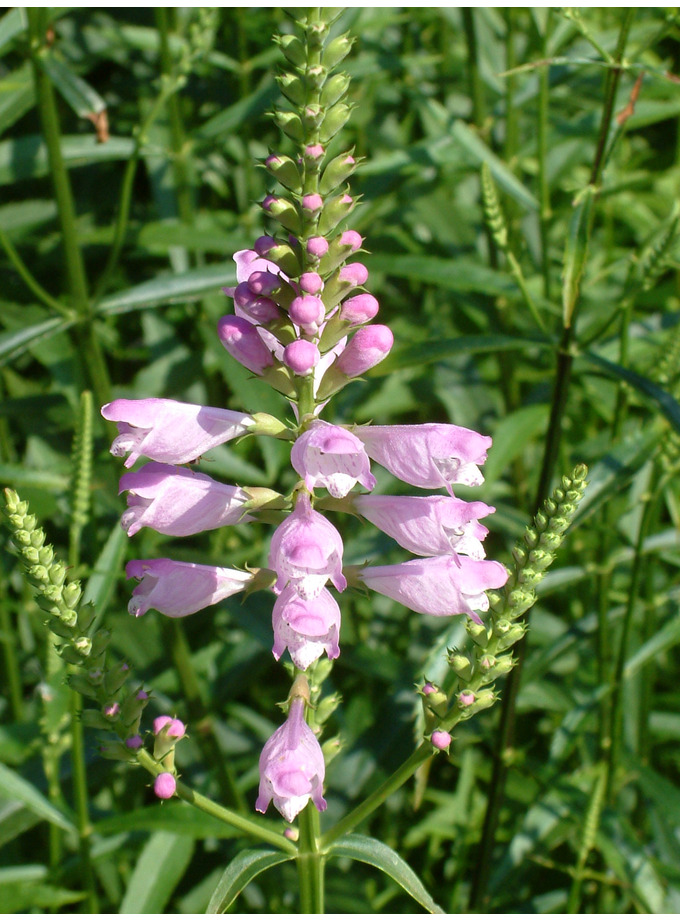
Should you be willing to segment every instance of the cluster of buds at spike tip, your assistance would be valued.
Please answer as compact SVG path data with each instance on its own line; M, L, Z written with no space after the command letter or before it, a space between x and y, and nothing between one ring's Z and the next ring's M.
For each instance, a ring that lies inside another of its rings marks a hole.
M134 759L134 739L138 737L140 720L147 696L140 686L131 691L124 686L130 672L126 663L107 664L107 651L111 637L108 629L94 628L95 612L91 604L81 604L82 592L79 582L66 582L66 566L57 559L52 546L46 543L45 533L37 524L35 516L29 513L27 502L21 500L15 491L5 489L5 512L14 545L25 569L28 580L35 590L38 607L47 615L45 625L60 640L56 647L59 654L70 666L68 684L84 697L94 702L98 708L86 708L80 717L86 726L117 734L119 740L105 748L106 755L125 760Z
M467 619L466 630L471 641L469 651L449 650L448 663L456 678L453 688L444 702L437 698L438 708L430 713L437 716L436 727L448 731L456 724L493 705L497 698L494 686L496 680L505 676L516 665L510 649L526 634L526 623L521 618L536 600L535 588L551 564L585 492L587 468L579 464L570 476L563 477L560 485L545 502L513 552L514 566L502 592L489 591L490 615L486 624ZM433 691L427 683L422 689L425 705ZM426 716L426 728L431 728L435 720Z

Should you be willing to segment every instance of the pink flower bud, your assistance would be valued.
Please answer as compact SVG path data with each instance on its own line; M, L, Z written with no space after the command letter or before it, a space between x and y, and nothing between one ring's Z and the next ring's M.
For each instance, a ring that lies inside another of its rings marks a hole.
M104 716L108 718L113 719L119 715L120 711L120 706L117 702L113 702L104 706L103 711Z
M186 727L182 721L171 717L167 715L163 715L155 718L153 724L153 729L154 735L158 735L164 728L166 735L170 738L179 739L183 737L186 731Z
M265 211L269 212L272 208L279 200L276 196L271 195L267 195L262 202L262 207Z
M257 375L262 375L265 369L273 365L273 358L271 353L264 343L258 332L258 328L243 317L227 315L221 318L218 323L217 329L220 340L225 348L233 358Z
M314 344L305 340L296 340L284 348L283 357L283 361L297 376L305 376L310 373L317 364L320 359L320 353L318 347Z
M136 698L136 699L141 701L146 700L150 697L149 696L143 689L137 693Z
M265 235L258 238L255 242L253 247L256 253L261 257L265 257L269 251L277 245L277 242L272 236Z
M348 205L353 203L353 199L348 194L344 194L341 199L342 203Z
M448 750L452 740L451 736L448 732L441 730L435 730L432 734L430 740L434 747L439 750Z
M143 741L140 735L137 734L125 740L126 747L132 750L136 750L143 746Z
M379 305L377 299L372 295L368 293L362 293L345 301L341 304L339 316L342 321L350 323L352 325L360 325L368 322L375 317L379 309Z
M361 263L352 263L341 267L339 274L339 281L349 283L353 286L360 286L365 284L368 278L368 271L365 265Z
M475 701L475 694L471 691L462 691L458 696L458 701L460 706L464 708L472 705Z
M323 205L323 198L318 194L314 193L303 196L302 201L302 205L303 209L311 213L315 213L321 209Z
M165 772L156 776L154 783L154 793L161 799L169 799L175 794L177 785L175 777L170 772Z
M354 230L349 230L342 233L340 239L340 244L343 246L350 246L353 252L357 251L362 247L363 240L359 233Z
M323 289L324 285L322 278L317 272L306 272L300 276L299 285L303 292L314 295L319 293Z
M379 325L371 325L360 328L355 334L335 363L335 368L349 378L357 377L376 365L386 357L393 345L393 334L387 326Z
M155 718L153 724L153 731L154 735L158 735L162 729L172 721L172 717L167 715L163 715Z
M325 154L325 150L323 146L319 144L314 145L309 145L305 148L304 155L310 159L316 160L321 158Z
M319 259L324 256L328 250L329 246L328 241L323 237L312 237L307 242L306 248L309 255Z
M423 685L422 691L423 695L428 696L433 693L438 693L438 688L433 684L428 682Z
M320 298L309 295L294 298L289 307L289 315L291 320L297 325L302 327L306 334L315 335L318 331L319 327L323 322L325 318L325 307Z
M254 271L248 279L247 285L254 294L266 297L281 287L281 279L279 275L266 271Z

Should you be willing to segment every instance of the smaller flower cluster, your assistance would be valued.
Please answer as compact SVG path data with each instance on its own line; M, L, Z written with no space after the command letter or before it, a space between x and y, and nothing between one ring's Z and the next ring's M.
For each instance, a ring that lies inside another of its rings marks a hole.
M576 467L571 475L563 477L561 484L543 506L513 552L515 564L502 593L490 592L490 618L485 626L470 619L465 624L473 645L470 651L449 650L448 661L456 680L449 695L428 680L421 689L425 714L426 730L435 749L447 750L451 740L450 731L454 725L493 705L497 697L493 685L497 679L509 673L516 663L510 650L526 633L526 625L521 618L536 602L536 588L552 562L585 492L587 469L582 463Z

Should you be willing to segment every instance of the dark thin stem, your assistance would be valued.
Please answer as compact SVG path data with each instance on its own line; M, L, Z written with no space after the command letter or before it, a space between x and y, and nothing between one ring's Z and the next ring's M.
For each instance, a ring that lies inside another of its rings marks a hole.
M543 293L546 300L550 300L551 294L551 281L548 234L550 222L552 217L549 182L547 169L548 147L547 141L549 118L549 66L540 67L538 74L539 88L538 100L537 141L539 209L539 219L541 246L541 261L543 284ZM550 29L551 13L548 9L545 30L542 40L543 58L547 57L548 40Z
M195 737L206 761L215 771L221 795L229 805L242 812L246 812L246 805L243 795L237 786L227 759L221 750L214 733L212 717L203 699L191 656L191 651L181 622L175 619L167 621L173 659L178 673L186 702L189 719Z

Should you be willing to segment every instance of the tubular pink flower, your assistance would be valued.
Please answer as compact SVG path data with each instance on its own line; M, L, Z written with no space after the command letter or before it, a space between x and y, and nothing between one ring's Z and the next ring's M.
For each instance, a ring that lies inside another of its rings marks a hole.
M335 363L335 369L347 377L352 378L359 376L378 364L389 354L394 341L392 332L387 326L375 324L360 328L354 335Z
M317 598L328 580L340 591L344 590L347 583L342 571L343 542L336 528L320 514L312 509L309 496L301 492L298 497L295 509L277 528L272 537L269 556L269 567L276 571L278 579L274 590L281 591L289 584L304 600Z
M337 658L340 652L338 641L340 625L340 608L328 590L324 587L319 596L311 600L305 600L291 587L286 587L275 602L272 614L272 622L274 634L274 645L272 651L277 661L287 647L293 662L300 670L305 670L326 651L329 659Z
M154 782L154 791L157 796L162 799L169 799L175 794L177 785L175 777L170 772L164 772L156 775Z
M485 460L493 439L468 429L450 424L427 423L419 425L367 426L355 429L355 433L363 443L370 458L381 464L400 480L420 488L438 488L445 486L452 495L451 484L480 485L484 480L478 468Z
M101 413L104 418L118 423L119 434L112 443L111 454L120 457L130 453L124 465L129 468L141 455L163 463L180 464L191 462L212 448L245 433L255 422L252 416L241 412L184 403L169 399L149 398L137 400L118 399L102 407Z
M260 778L259 793L255 806L257 811L265 813L271 801L285 819L290 823L311 799L319 811L325 811L327 804L322 795L325 772L324 758L318 741L304 719L304 700L297 698L291 702L287 721L278 728L265 744L259 760Z
M243 506L249 497L241 488L218 482L205 474L186 468L151 462L136 471L124 474L120 481L119 492L128 491L128 510L122 514L121 524L130 537L146 526L168 536L186 536L252 519L243 513Z
M282 358L284 363L298 376L305 376L312 372L320 360L320 353L318 348L314 343L300 339L291 343L284 349Z
M217 329L220 340L225 348L235 360L260 377L266 368L272 366L274 362L272 355L260 336L256 326L241 316L225 315L218 322Z
M346 300L340 305L339 317L342 321L350 323L352 325L360 325L368 322L375 317L379 309L379 305L377 299L372 295L368 293L362 293Z
M449 555L413 560L398 564L364 568L359 577L368 587L397 601L415 612L437 616L451 616L465 613L476 622L481 623L477 610L487 611L489 604L486 590L503 587L508 577L508 572L502 564L487 560L473 560L466 557Z
M401 546L417 555L426 556L436 556L451 553L462 553L474 559L484 559L485 553L481 542L488 533L488 529L479 523L478 519L494 512L494 508L482 502L466 502L450 496L419 496L357 495L352 499L355 509L374 525L397 541Z
M318 485L325 487L333 497L341 498L348 494L358 481L369 491L375 487L376 481L370 470L370 462L361 441L348 430L317 419L295 442L291 451L291 462L295 470L304 480L306 487L311 491Z
M137 617L143 615L152 608L169 617L184 617L216 603L244 589L254 576L250 573L224 568L177 561L166 558L144 560L131 560L126 567L126 577L142 579L134 589L128 607L130 614Z

